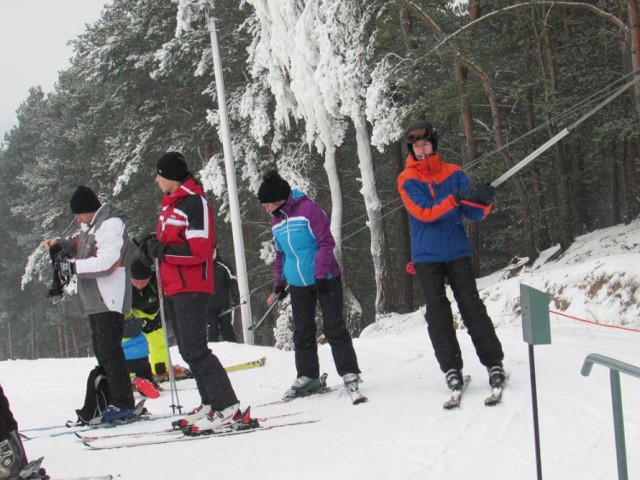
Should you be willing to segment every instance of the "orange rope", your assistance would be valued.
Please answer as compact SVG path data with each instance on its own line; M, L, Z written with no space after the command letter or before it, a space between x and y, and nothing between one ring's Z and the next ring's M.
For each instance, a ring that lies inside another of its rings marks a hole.
M598 326L603 327L618 329L640 333L640 330L621 326L615 325L598 323L566 314L560 312L549 310L549 312L554 314L568 318L574 320L585 323Z

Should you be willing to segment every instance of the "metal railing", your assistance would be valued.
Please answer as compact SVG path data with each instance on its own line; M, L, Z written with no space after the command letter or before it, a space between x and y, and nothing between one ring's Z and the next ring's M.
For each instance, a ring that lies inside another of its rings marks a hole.
M640 378L640 368L599 354L592 353L587 356L582 367L581 372L582 376L589 376L594 364L599 364L609 368L614 422L614 428L618 473L618 480L628 480L624 425L620 377L620 373L624 373L635 377Z

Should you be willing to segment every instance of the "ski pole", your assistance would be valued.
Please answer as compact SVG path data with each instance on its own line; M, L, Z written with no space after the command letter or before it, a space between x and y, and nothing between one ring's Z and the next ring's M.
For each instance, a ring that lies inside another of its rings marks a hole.
M277 296L275 300L269 307L263 316L255 323L251 325L248 329L252 331L256 330L264 321L272 311L279 302L280 302L281 296ZM288 284L285 290L286 292L288 289Z
M164 304L164 295L160 277L159 262L157 258L153 260L156 272L157 288L159 303L160 318L163 331L168 362L169 363L168 367L172 404L172 413L175 413L176 407L180 415L182 406L179 403L178 392L175 379L169 345L169 341L165 317ZM174 392L175 394L175 400L174 397Z
M221 314L218 315L225 315L236 310L238 308L242 306L242 305L246 303L246 301L244 301L227 309L219 313Z
M572 124L561 131L538 148L498 178L491 183L491 186L496 187L503 183L517 172L530 163L541 154L556 143L568 135L574 129L583 122L640 80L640 76L636 76L635 78L625 84L595 107L577 120Z

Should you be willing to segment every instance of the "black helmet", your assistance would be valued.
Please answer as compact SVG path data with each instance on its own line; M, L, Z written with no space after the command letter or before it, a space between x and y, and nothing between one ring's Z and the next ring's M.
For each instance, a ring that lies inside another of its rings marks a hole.
M431 123L422 120L412 123L407 129L405 135L408 150L413 156L413 143L419 140L427 140L432 144L433 150L436 153L438 146L438 133Z

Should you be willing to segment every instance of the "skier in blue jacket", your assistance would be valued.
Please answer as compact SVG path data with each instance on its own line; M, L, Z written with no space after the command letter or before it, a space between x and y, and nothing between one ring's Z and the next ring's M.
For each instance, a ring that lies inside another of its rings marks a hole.
M336 368L350 392L357 392L360 379L357 357L343 318L343 293L340 268L333 252L335 243L327 216L319 206L300 191L291 189L289 183L280 176L276 170L269 170L264 175L258 194L259 200L266 212L270 214L276 254L275 267L275 294L280 298L285 298L289 286L295 331L293 336L297 377L285 395L285 399L309 394L321 388L319 364L317 348L315 314L318 302L322 312L324 334L330 345Z
M406 161L406 169L398 176L398 190L409 215L412 245L412 260L426 300L426 319L429 334L439 366L445 374L447 384L454 394L461 391L463 384L461 351L456 335L450 303L446 296L445 279L449 282L465 325L481 362L488 370L491 388L501 388L506 380L502 362L504 355L494 327L478 292L472 262L473 253L465 229L465 220L481 221L490 213L494 201L495 189L489 185L475 190L465 172L457 165L445 163L437 152L438 136L434 127L428 122L418 120L405 131L409 154Z

